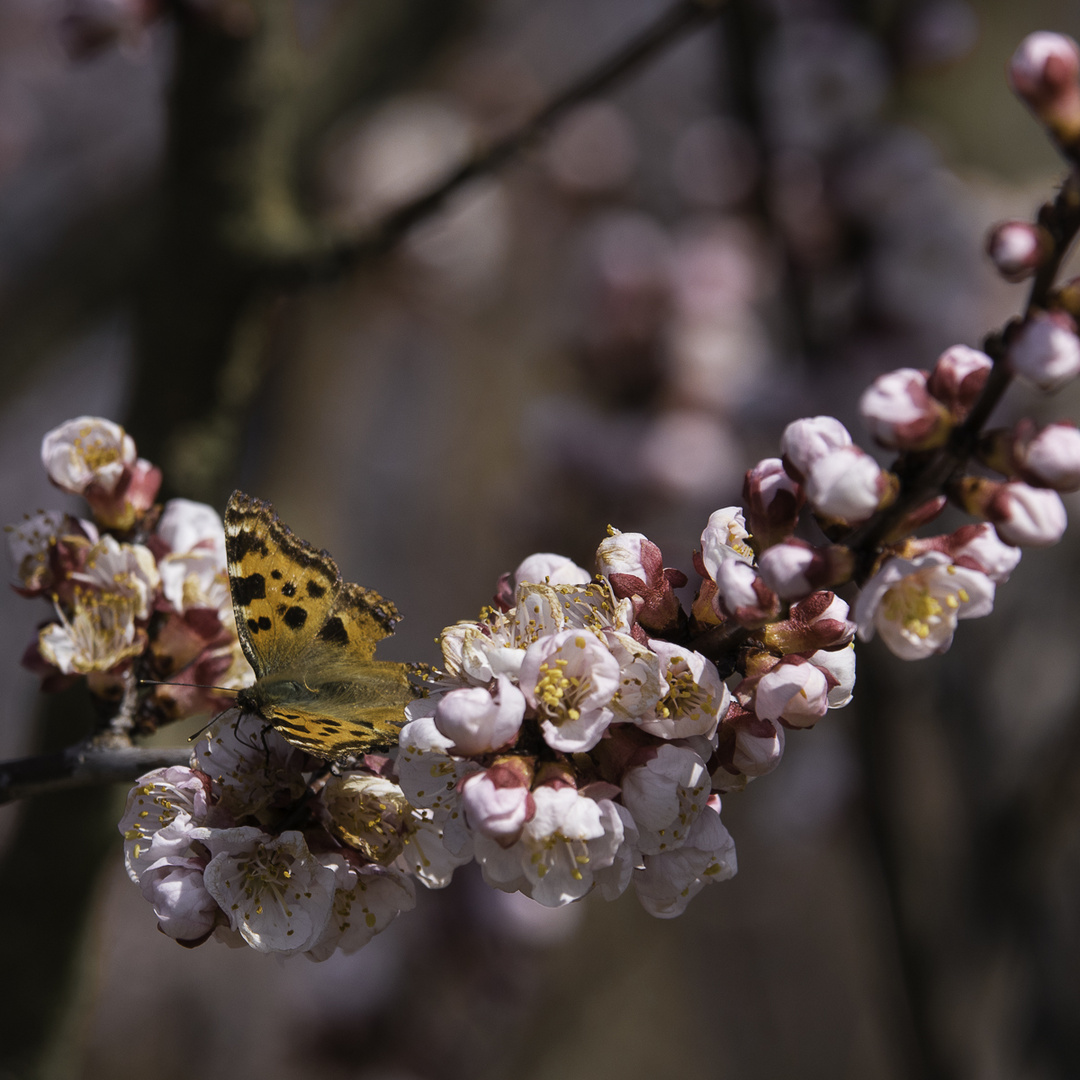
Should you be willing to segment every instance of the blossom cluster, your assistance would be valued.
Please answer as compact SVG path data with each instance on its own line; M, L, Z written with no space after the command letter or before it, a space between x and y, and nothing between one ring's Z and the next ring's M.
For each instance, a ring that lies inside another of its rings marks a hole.
M162 477L159 469L137 455L133 439L118 425L106 419L84 416L67 421L44 436L41 459L51 481L61 490L85 498L91 514L85 519L59 511L43 511L7 528L8 547L15 572L13 587L24 596L45 598L52 606L52 619L43 624L22 661L42 678L45 689L57 689L84 676L95 697L115 704L141 680L174 680L140 693L132 721L141 730L202 711L216 711L232 703L228 691L249 684L252 677L237 640L226 567L222 519L212 507L182 499L155 504ZM195 683L224 689L196 689Z
M596 892L610 900L630 889L655 917L676 917L705 885L736 873L735 847L721 820L721 799L777 768L789 730L808 728L853 698L856 639L878 638L900 659L918 660L949 649L960 620L986 616L1026 547L1056 544L1067 525L1061 493L1080 490L1080 430L1066 421L986 430L986 417L1014 377L1053 393L1080 375L1080 285L1040 286L1024 315L978 349L960 343L944 351L929 370L901 368L878 377L860 398L860 417L879 449L895 457L887 469L833 416L806 417L786 426L777 456L761 460L745 473L742 506L721 506L708 517L690 562L697 578L667 565L659 548L643 534L609 529L590 570L556 554L536 553L498 581L492 606L440 634L441 666L431 671L425 696L407 705L397 749L327 764L289 745L257 717L226 713L198 741L189 765L156 770L136 781L121 824L128 872L151 904L163 932L188 945L215 937L262 951L320 959L359 948L415 902L415 886L445 887L458 867L475 860L487 884L554 907ZM48 598L55 612L27 656L49 685L84 676L102 699L134 696L142 726L227 703L219 691L180 686L133 689L147 676L235 689L252 680L235 637L220 518L213 509L179 500L156 505L160 475L115 423L82 416L47 434L41 455L53 483L88 500L91 520L45 512L12 529L9 539L20 593ZM1009 68L1014 86L1068 153L1080 132L1080 48L1056 35L1032 35ZM1005 278L1053 276L1064 226L1055 216L1077 212L1069 187L1035 224L1008 222L992 232L987 251ZM949 531L926 534L948 503L975 519Z

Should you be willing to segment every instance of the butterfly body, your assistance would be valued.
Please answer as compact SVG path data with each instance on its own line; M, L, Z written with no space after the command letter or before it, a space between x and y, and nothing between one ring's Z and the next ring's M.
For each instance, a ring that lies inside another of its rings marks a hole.
M226 545L231 592L240 644L257 677L254 685L238 692L237 705L244 711L260 715L289 742L314 755L330 759L396 746L405 704L415 696L406 664L374 660L376 642L389 635L399 618L394 605L371 590L343 581L332 558L294 535L276 516L271 505L234 491L225 513Z

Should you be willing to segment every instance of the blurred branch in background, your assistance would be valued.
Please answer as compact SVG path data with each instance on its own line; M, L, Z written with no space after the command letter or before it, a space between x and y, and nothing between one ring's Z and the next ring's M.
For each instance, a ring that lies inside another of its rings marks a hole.
M220 503L232 481L244 434L247 411L260 385L280 330L282 270L300 264L310 279L312 252L318 253L314 277L343 273L359 255L384 253L412 224L435 212L458 186L506 163L573 105L628 75L717 10L705 0L680 4L513 132L464 165L434 191L405 206L351 250L331 241L332 263L320 263L327 241L311 204L309 165L328 128L347 111L396 89L439 50L467 16L471 4L444 0L391 0L339 5L312 41L300 41L292 0L261 0L250 5L250 20L217 22L184 5L174 5L175 67L168 98L165 159L156 183L74 226L21 289L9 292L0 315L0 336L8 363L23 373L104 312L134 302L135 359L126 422L143 455L162 464L173 493ZM45 727L54 733L40 757L9 764L5 794L48 793L27 806L4 858L5 880L34 880L33 890L5 892L3 916L21 928L7 963L24 974L17 999L0 1020L0 1046L18 1075L39 1075L57 1067L79 953L102 858L111 850L117 814L108 790L72 793L66 787L105 781L176 754L128 749L88 752L70 694L50 700ZM35 870L41 851L64 830L78 851L53 881Z

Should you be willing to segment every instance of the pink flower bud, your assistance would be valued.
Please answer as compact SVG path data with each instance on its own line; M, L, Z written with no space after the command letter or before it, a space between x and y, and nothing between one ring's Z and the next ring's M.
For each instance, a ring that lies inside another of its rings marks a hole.
M791 608L789 618L764 627L761 640L769 647L784 653L803 653L845 645L854 637L856 624L848 619L849 609L847 603L828 590L813 593Z
M1005 543L1017 546L1051 546L1059 541L1067 525L1067 516L1064 505L1056 491L1033 487L1021 482L1011 482L1000 486L989 507L987 516L994 524L999 536Z
M1051 131L1060 144L1069 144L1080 132L1080 86L1077 81L1080 70L1080 50L1072 37L1041 31L1030 34L1023 40L1011 59L1008 68L1008 76L1012 88L1031 110Z
M849 446L836 449L818 458L810 465L806 480L807 499L815 511L829 518L853 524L865 521L879 508L889 491L889 478L873 458L857 447Z
M979 396L993 367L993 361L985 353L964 345L954 345L941 354L927 382L927 389L936 398L948 407L955 421L963 419Z
M998 271L1006 280L1017 282L1032 276L1041 265L1052 249L1052 241L1046 230L1037 224L1017 220L1000 223L991 230L987 240L986 250Z
M1072 423L1058 422L1048 425L1036 434L1026 437L1026 431L1013 446L1013 456L1019 472L1023 479L1037 486L1052 488L1058 491L1072 492L1080 489L1080 431Z
M758 679L753 700L754 712L762 719L780 719L792 727L811 727L828 709L829 681L822 670L802 657L788 656Z
M852 446L852 438L842 423L833 417L819 416L795 421L786 427L781 440L781 447L785 468L797 479L804 478L815 461L835 450Z
M1011 370L1030 381L1044 391L1053 392L1059 390L1080 373L1080 342L1076 334L1076 325L1070 316L1062 312L1036 311L1017 331L1009 343L1007 357Z
M749 514L751 533L761 548L766 548L788 536L794 531L799 512L805 500L801 486L789 476L780 458L769 458L761 461L746 473L743 490L743 500Z
M659 634L675 626L682 615L681 605L673 590L687 583L686 575L676 569L664 568L660 548L641 533L621 533L616 531L600 544L597 553L597 572L609 579L616 598L633 598L636 622L654 634Z
M490 752L509 743L517 736L525 711L525 698L521 691L504 675L498 675L495 696L483 687L469 687L453 690L438 698L434 716L435 725L442 734L453 741L453 753L463 756L473 756Z
M571 559L557 554L547 553L536 553L526 558L516 569L513 576L514 584L519 585L523 583L560 585L587 584L592 580L588 571L578 566Z
M776 721L763 719L736 704L732 706L718 730L718 748L711 763L713 787L720 790L737 789L745 785L747 778L764 775L772 771L780 763L785 743L785 729Z
M860 398L860 412L872 436L883 446L904 450L924 450L942 445L948 436L951 425L948 410L931 396L927 389L927 377L924 372L909 368L902 368L878 377Z
M773 546L764 552L759 559L759 567L763 580L781 599L792 600L807 596L815 588L810 580L817 565L817 552L805 541L794 539Z
M516 771L504 765L495 765L490 769L470 775L461 786L462 802L470 827L480 833L493 839L503 847L510 847L519 837L522 829L535 813L535 804L528 785Z
M725 611L736 619L741 625L754 628L764 626L779 613L779 597L767 587L752 566L737 559L727 559L720 564L717 573L718 598Z

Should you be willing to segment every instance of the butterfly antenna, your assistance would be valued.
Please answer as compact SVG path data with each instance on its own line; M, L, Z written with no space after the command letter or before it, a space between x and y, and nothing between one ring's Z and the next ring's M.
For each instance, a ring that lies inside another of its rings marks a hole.
M198 684L151 680L147 679L139 679L139 685L155 685L178 686L216 690L227 693L238 694L239 690L235 688L229 688L205 684Z
M193 742L201 735L211 727L223 716L231 710L234 706L229 706L217 714L208 722L202 727L188 737L188 742ZM189 685L187 684L167 684L160 685Z

